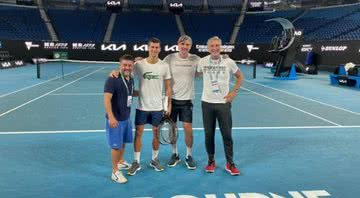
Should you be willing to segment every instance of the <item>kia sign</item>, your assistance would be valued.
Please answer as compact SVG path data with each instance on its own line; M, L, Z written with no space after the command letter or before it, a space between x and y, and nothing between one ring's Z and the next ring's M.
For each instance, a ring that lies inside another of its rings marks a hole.
M14 61L4 61L0 62L0 69L5 69L17 67L24 66L25 64L23 60L16 60Z
M127 49L127 45L125 44L119 45L121 44L102 44L101 47L101 51L125 51Z

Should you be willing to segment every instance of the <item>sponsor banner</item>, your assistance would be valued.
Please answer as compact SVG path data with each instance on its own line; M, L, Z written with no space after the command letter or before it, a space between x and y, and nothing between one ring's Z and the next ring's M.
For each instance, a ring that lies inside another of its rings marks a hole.
M87 43L78 42L74 43L71 43L71 47L73 47L70 49L77 50L96 50L96 44L94 43Z
M50 50L60 50L58 49L64 50L68 50L69 48L69 43L61 42L43 42L43 49Z
M311 44L303 44L301 48L301 52L308 52L313 51L313 48Z
M5 69L17 67L24 66L25 64L23 60L15 60L13 61L4 61L0 62L0 69Z
M135 57L139 56L143 57L147 56L148 47L146 43L118 43L114 42L108 43L75 42L51 42L24 40L26 41L1 40L2 50L7 51L14 57L18 57L27 61L31 61L31 59L40 57L49 59L53 58L53 52L56 51L68 52L68 58L76 60L105 61L118 61L121 54L130 54ZM301 43L297 49L294 60L305 63L307 53L311 51L316 57L314 64L319 65L332 66L332 67L349 62L360 63L360 41L340 41L333 42ZM270 52L270 44L246 43L237 45L222 45L222 53L228 54L232 59L237 60L249 59L256 60L258 63L271 62L275 63L278 59L278 55ZM161 46L160 58L164 58L168 54L177 52L179 50L176 43L163 43ZM208 55L207 45L204 43L194 43L190 52L201 57Z
M253 45L247 45L248 52L250 53L255 50L259 50L260 48Z
M337 46L333 45L335 46L321 46L321 52L342 52L347 50L348 48L349 47L345 45L341 46Z
M224 53L229 53L234 52L232 51L236 48L235 47L234 45L222 45L221 47L221 51ZM197 50L197 52L201 52L200 53L204 52L208 52L208 48L207 45L195 45L195 46Z
M125 44L102 44L101 47L101 51L126 51L127 49L127 45Z
M31 50L33 48L39 48L40 46L40 45L34 42L30 41L25 41L24 43L26 47L27 50Z

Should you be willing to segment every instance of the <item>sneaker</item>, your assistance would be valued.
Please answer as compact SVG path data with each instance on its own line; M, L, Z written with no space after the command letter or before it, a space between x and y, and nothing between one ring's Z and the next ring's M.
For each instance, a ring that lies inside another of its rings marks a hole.
M179 155L174 153L174 155L173 153L167 165L170 167L175 167L177 164L178 163L181 161L179 157Z
M235 176L240 174L240 171L236 168L234 163L227 163L225 167L225 170L229 172L231 175Z
M188 169L192 170L196 169L196 165L195 162L191 156L188 156L185 161L185 163Z
M140 164L136 161L134 161L131 166L128 170L127 174L132 176L136 174L137 171L141 170L141 168Z
M122 163L118 163L118 169L121 170L128 170L129 169L131 165L125 161L120 162Z
M160 163L157 157L156 159L151 161L150 166L154 168L155 170L155 171L159 172L164 170L164 168Z
M205 171L209 173L213 173L215 170L215 161L209 161L207 166L205 167Z
M123 176L122 172L118 171L114 172L116 173L112 173L111 179L116 182L119 183L126 183L127 181L127 179Z

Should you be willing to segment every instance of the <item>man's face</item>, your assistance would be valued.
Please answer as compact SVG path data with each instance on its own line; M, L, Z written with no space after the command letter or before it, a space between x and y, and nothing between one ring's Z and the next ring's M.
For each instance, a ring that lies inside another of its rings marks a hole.
M130 76L133 69L133 64L135 63L131 60L122 60L120 63L120 69L122 73L126 76Z
M148 46L149 50L149 57L156 58L158 57L161 50L160 43L156 43L150 42Z
M186 41L178 42L178 48L180 53L186 55L188 54L192 46L191 42L188 40L184 40Z
M221 44L219 40L211 40L208 45L208 49L210 54L213 56L220 56L221 50Z

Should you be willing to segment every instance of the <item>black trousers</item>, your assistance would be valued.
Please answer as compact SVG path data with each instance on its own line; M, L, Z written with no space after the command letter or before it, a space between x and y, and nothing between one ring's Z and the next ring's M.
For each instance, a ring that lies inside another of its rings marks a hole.
M215 140L216 120L218 121L220 130L222 135L225 153L227 162L233 163L233 150L232 127L231 103L222 104L202 102L203 125L205 130L205 140L206 150L208 154L209 160L214 160L215 148Z

